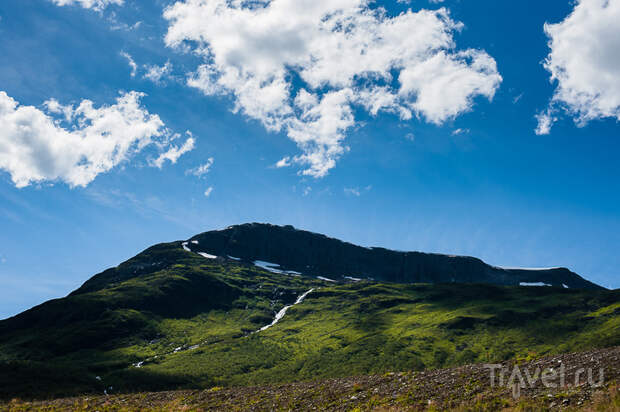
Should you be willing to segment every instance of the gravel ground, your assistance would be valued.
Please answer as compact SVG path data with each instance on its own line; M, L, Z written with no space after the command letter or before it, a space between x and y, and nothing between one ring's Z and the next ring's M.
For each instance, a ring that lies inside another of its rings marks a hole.
M17 411L25 410L64 411L94 410L105 411L159 410L234 411L336 411L377 410L382 411L429 410L603 410L620 411L620 399L617 382L620 374L620 347L547 357L520 363L507 362L494 366L493 382L489 365L477 364L447 369L353 377L267 386L224 388L99 396L88 396L47 401L27 402L16 400L0 405L0 410Z

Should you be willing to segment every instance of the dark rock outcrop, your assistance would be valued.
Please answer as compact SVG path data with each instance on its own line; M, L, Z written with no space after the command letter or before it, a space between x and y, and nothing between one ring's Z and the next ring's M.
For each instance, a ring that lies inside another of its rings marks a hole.
M219 256L232 256L248 262L260 260L276 263L286 270L296 271L308 275L336 278L353 277L405 283L484 283L500 285L518 285L522 282L547 284L552 286L585 289L603 289L565 268L537 269L506 269L489 265L478 258L427 253L394 251L382 248L365 248L307 231L298 230L291 226L279 226L267 224L251 223L229 227L223 230L205 232L190 239L199 243L190 245L193 251L203 252Z

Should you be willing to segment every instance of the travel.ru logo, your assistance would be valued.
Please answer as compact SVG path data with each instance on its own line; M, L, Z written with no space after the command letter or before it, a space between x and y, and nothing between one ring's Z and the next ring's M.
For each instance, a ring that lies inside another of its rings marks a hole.
M570 385L579 386L587 384L593 387L598 387L604 385L604 368L599 368L596 382L595 380L595 374L592 368L579 368L571 373L572 377L568 376L566 372L566 366L562 361L558 361L557 367L548 367L544 369L538 367L534 370L530 367L521 367L515 364L512 369L500 364L485 364L484 367L489 369L490 373L490 381L491 387L506 387L512 389L512 394L515 399L519 398L521 393L521 389L528 388L535 388L540 383L546 388L564 388Z

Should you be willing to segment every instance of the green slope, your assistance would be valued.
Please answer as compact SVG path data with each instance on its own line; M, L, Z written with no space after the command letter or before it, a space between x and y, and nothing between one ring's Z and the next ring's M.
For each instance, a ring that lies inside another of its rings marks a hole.
M441 285L362 282L334 283L312 278L273 273L231 260L212 260L184 250L179 242L155 246L116 268L101 273L66 298L48 302L0 323L0 397L47 397L90 392L144 390L272 383L393 371L430 368L518 358L620 345L620 291L588 291L542 287L507 287L487 285ZM277 325L257 333L251 333L272 322L275 313L312 288L304 301L291 307Z

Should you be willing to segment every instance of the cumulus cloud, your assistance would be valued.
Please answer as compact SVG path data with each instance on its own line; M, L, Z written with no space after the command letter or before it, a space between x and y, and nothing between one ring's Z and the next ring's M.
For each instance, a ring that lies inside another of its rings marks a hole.
M282 168L291 166L290 160L290 156L286 156L278 161L275 165L276 168Z
M552 127L556 120L551 109L547 109L547 110L536 115L535 117L537 121L537 126L535 130L536 135L548 135L550 132Z
M595 119L610 118L620 119L620 38L620 0L578 0L572 13L561 22L556 24L545 24L545 31L549 39L550 52L545 61L544 66L551 74L551 81L558 83L548 108L537 115L538 122L537 133L542 134L549 133L554 120L553 114L563 110L573 117L578 126L582 126Z
M146 71L143 77L157 84L160 84L167 77L171 75L172 71L172 64L168 60L163 66L153 65L145 65L145 69Z
M184 143L180 146L175 146L171 145L168 150L162 153L155 159L151 161L151 165L161 169L166 160L170 161L174 165L180 157L184 154L194 149L195 145L195 140L188 131L189 136Z
M123 51L121 51L120 55L126 59L127 59L129 65L131 69L131 77L135 77L137 73L138 67L136 63L131 55Z
M214 189L211 185L210 187L207 188L204 193L205 197L210 197L210 196L212 193Z
M80 6L87 9L92 9L100 11L110 5L123 5L124 0L50 0L55 4L59 6L76 5Z
M325 176L347 149L344 142L347 131L356 126L355 108L363 108L373 115L383 112L393 113L406 121L414 116L439 125L471 109L477 95L492 99L502 80L494 59L482 50L457 50L452 34L462 29L462 24L452 20L447 9L410 11L391 17L383 8L370 8L368 0L185 0L176 2L165 10L164 17L170 22L165 40L167 46L191 50L205 61L189 75L188 84L208 95L231 95L235 103L234 110L259 121L270 131L284 131L301 149L302 153L279 163L281 167L293 163L305 165L303 174L318 177Z
M131 77L136 77L139 71L143 73L142 78L149 80L158 85L162 85L167 78L174 79L173 70L173 64L168 60L164 65L160 66L155 64L150 64L138 65L132 56L128 53L121 50L120 55L126 59L131 71L130 73Z
M214 162L214 157L209 157L211 158L208 158L206 163L195 168L187 170L185 174L190 174L195 176L198 177L202 177L207 174L208 174Z
M64 105L53 99L44 103L42 110L32 106L23 106L0 90L0 169L9 173L15 186L21 188L36 182L57 181L65 182L72 187L85 187L100 174L129 159L148 145L155 143L163 150L167 150L169 143L174 137L156 114L151 114L141 106L140 100L143 94L136 92L122 93L113 105L96 108L91 100L83 100L78 106ZM163 157L171 160L188 146L184 146L175 153Z

